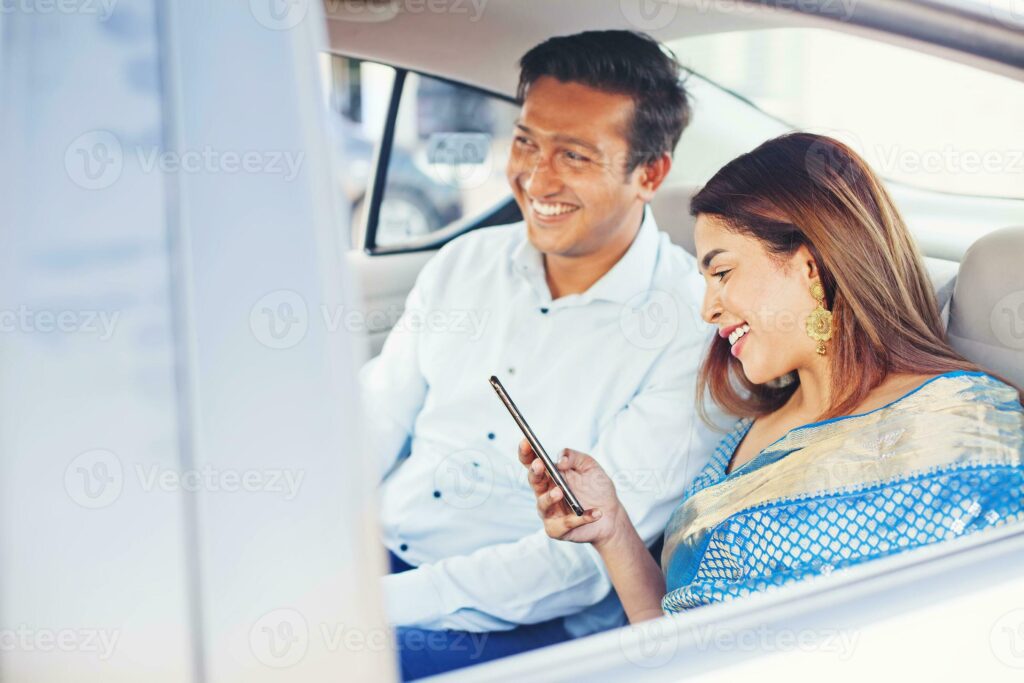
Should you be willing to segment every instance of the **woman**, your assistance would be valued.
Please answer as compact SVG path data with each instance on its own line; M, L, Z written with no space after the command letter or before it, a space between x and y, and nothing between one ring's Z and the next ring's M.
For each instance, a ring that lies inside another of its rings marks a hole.
M767 142L723 167L692 200L698 261L707 283L702 316L720 329L699 372L698 406L706 391L726 412L740 417L668 521L660 568L633 527L608 475L588 455L566 450L558 465L588 512L580 518L570 511L525 441L519 447L548 535L561 540L591 543L601 555L631 623L735 597L1024 518L1024 417L1018 391L960 356L946 342L932 287L910 234L879 180L853 151L833 139L797 132Z

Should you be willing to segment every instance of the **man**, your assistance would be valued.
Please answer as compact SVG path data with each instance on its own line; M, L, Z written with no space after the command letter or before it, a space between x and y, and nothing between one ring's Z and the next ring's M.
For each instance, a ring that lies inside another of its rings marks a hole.
M450 242L424 267L407 301L405 315L363 374L374 454L381 464L383 541L390 551L393 573L383 579L389 617L398 628L403 674L407 680L621 625L624 617L599 558L590 547L556 542L545 535L516 452L522 435L487 383L497 374L547 449L557 457L564 446L591 453L612 475L630 516L648 545L657 541L684 488L708 459L718 439L693 413L696 369L711 331L697 316L704 288L693 258L659 232L647 205L671 169L671 154L691 113L676 60L648 36L624 31L600 31L549 39L522 57L519 97L522 104L507 169L507 178L524 217L522 223L477 230ZM466 333L466 317L483 322L483 330ZM398 458L409 441L409 457Z

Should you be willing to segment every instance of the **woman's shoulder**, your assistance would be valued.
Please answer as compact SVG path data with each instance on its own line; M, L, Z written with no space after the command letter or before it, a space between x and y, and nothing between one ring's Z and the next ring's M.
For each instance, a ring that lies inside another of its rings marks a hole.
M1017 397L1017 390L984 371L964 370L956 370L943 373L903 373L891 375L869 394L853 413L860 414L871 412L880 408L897 404L908 398L925 398L928 394L943 393L955 394L968 401L987 400L997 396L1004 400L1008 397Z

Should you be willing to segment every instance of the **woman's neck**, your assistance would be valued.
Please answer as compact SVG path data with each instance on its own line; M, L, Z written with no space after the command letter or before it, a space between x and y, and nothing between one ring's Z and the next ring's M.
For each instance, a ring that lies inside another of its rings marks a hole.
M791 410L796 414L812 419L825 413L831 404L831 373L827 359L819 356L815 358L805 367L798 368L799 385L787 403L787 409Z

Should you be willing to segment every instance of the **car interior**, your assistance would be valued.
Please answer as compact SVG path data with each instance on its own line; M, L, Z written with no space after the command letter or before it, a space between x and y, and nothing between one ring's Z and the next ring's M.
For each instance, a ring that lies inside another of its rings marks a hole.
M694 254L693 196L726 161L794 128L832 135L858 150L885 181L924 257L951 344L967 358L1021 387L1024 377L1024 10L1005 0L253 0L232 3L191 0L17 1L0 6L0 327L0 681L400 681L381 577L388 573L379 531L380 472L365 451L360 367L379 353L424 265L447 243L468 232L521 220L503 169L513 123L519 56L548 37L594 29L642 30L675 52L685 69L694 115L649 210L674 243ZM946 680L1019 681L1024 665L1024 523L1004 524L753 595L594 634L440 675L438 681L529 681ZM280 172L285 150L302 162L291 178ZM852 650L829 649L829 637L853 636Z
M571 0L538 8L537 3L494 2L461 33L457 44L438 39L456 19L443 15L397 13L392 16L382 10L372 25L355 19L341 7L328 7L328 47L334 54L354 57L444 79L512 101L514 95L517 57L529 47L556 33L569 33L591 27L636 28L617 3L590 3ZM992 251L1024 253L1020 227L1024 220L1020 201L929 193L894 182L890 187L918 240L945 320L951 321L950 337L957 350L1014 382L1024 378L1024 369L1016 353L1006 351L999 339L1022 339L1014 315L1008 311L984 320L977 314L1021 290L1020 271L1012 266L994 271L981 266L977 254ZM366 225L354 225L355 244L346 256L361 283L364 300L372 307L399 307L421 266L446 240L473 228L519 220L518 211L510 199L486 213L441 230L434 239L411 244L411 248L375 249L359 241L366 236ZM839 25L822 17L747 8L741 12L692 12L682 8L687 20L652 23L650 33L663 42L704 35L772 28L824 28L929 53L991 71L1006 69L971 55L854 25ZM660 228L692 255L694 218L689 213L689 201L702 184L673 181L670 177L650 205ZM950 242L931 228L955 208L956 213L976 216L985 223L983 240L968 237ZM713 135L702 121L702 106L713 98L702 96L707 85L698 80L694 122L685 133L676 154L677 162L691 155L691 141L703 135ZM387 327L366 330L368 354L375 355L386 336ZM790 128L772 120L760 134L765 138ZM729 144L720 131L715 142Z

